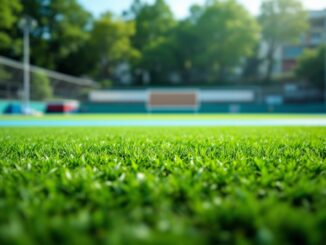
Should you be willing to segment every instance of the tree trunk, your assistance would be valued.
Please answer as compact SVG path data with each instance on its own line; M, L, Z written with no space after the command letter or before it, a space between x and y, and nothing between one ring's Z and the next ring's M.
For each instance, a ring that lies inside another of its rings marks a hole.
M10 82L7 82L6 89L6 95L7 99L12 99L11 96L11 87L9 83Z
M268 63L266 73L265 80L266 82L270 82L272 75L274 67L274 58L276 47L275 42L273 41L271 41L269 49L267 55L266 59Z
M227 66L222 64L220 66L218 77L218 82L222 82L222 83L226 82L227 78Z

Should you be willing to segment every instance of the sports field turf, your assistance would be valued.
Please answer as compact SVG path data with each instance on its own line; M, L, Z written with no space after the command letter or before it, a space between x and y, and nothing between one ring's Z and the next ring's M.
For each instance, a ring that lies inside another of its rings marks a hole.
M0 128L0 244L12 243L25 244L95 244L99 243L126 244L132 243L181 244L224 243L230 244L323 244L326 238L326 128L314 128L284 127L274 128L262 127L224 128L213 127L205 128Z

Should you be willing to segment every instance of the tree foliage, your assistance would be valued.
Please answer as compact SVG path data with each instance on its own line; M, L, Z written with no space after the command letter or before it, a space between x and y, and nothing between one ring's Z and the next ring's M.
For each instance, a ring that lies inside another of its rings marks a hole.
M53 92L52 88L50 84L50 81L48 77L45 73L41 72L40 72L33 73L33 74L31 82L31 98L35 100L43 100L52 98Z
M326 47L325 45L316 50L305 50L304 54L300 57L297 67L296 72L298 76L306 79L312 84L319 88L323 89L325 85L324 85L326 73L325 69L326 69L325 59L326 55Z
M132 10L134 17L136 32L132 40L134 46L141 54L141 58L135 68L150 72L151 80L154 80L158 83L166 81L166 77L167 71L173 68L170 64L173 63L173 56L171 48L171 32L177 23L171 10L164 0L157 0L152 4L146 4L136 0L132 6Z
M131 42L131 38L135 32L135 27L133 21L126 22L118 18L116 18L110 13L104 13L99 19L95 21L92 31L91 30L90 49L88 50L92 50L92 57L94 61L95 66L95 71L97 78L101 80L110 79L114 78L113 76L113 72L116 66L124 62L132 62L139 57L139 53L136 49L132 47Z
M149 43L154 43L163 36L167 34L176 24L173 14L171 10L164 0L156 0L153 5L147 4L143 4L138 7L138 9L134 10L135 12L136 33L133 39L134 46L138 49L142 51L147 47Z
M12 29L17 21L18 19L19 13L21 12L22 6L19 0L1 0L0 7L0 50L6 50L11 49L14 47L18 48L17 47L17 40L15 40L12 36Z
M143 5L142 8L138 8L135 19L136 25L136 34L134 38L134 44L141 52L143 56L141 66L142 69L149 70L151 74L151 79L157 83L171 81L170 75L179 74L181 80L187 83L199 83L205 81L215 81L225 79L225 73L238 65L241 58L250 54L252 49L258 40L259 34L259 28L254 18L239 4L232 0L226 1L209 1L205 6L194 5L191 9L191 15L185 20L176 22L168 6L162 0L158 0L152 5Z
M38 0L24 0L23 9L23 14L31 17L37 21L37 27L32 32L31 44L32 58L33 63L48 68L72 74L75 74L74 67L69 64L73 63L76 64L78 59L72 60L71 57L76 56L89 37L88 29L91 23L91 14L84 9L76 0L54 0L50 1Z
M248 78L257 72L257 67L260 62L258 41L261 36L269 46L266 58L269 63L267 77L271 75L275 50L283 43L296 41L305 30L307 26L305 12L299 0L264 0L259 18L261 29L256 18L249 13L244 7L235 0L210 0L202 5L193 5L188 16L180 21L175 18L168 4L163 0L155 0L150 3L140 0L134 0L129 10L121 16L115 16L105 11L100 17L94 17L76 0L1 0L0 9L0 54L19 60L22 59L21 49L22 45L21 40L22 32L18 27L19 20L25 15L31 16L39 24L31 31L31 61L35 65L65 73L78 76L90 76L99 81L117 81L121 65L130 67L133 80L135 84L143 84L149 79L152 85L166 85L177 83L201 85L205 83L214 84L218 82L227 82L234 77L236 69L244 65L244 59L249 58L244 72ZM253 51L257 53L252 56Z
M193 27L194 29L196 41L193 45L197 45L197 50L195 59L195 63L201 70L207 70L208 80L224 80L226 71L239 64L240 59L251 54L253 49L259 38L259 28L254 18L249 14L247 10L235 1L231 0L227 1L218 1L211 1L201 9L199 8L193 9L193 15L190 21L194 21L195 23Z

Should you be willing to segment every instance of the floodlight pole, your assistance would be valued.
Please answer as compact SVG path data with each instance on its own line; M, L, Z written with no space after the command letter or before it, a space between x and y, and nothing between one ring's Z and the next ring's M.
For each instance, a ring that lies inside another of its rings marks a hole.
M23 113L25 114L29 114L30 112L30 33L32 28L36 27L37 24L35 20L28 16L26 16L21 19L19 25L23 32L23 36L24 42L23 41L24 55L23 59L24 61L24 79L23 104Z
M24 38L24 85L23 104L23 112L27 114L30 110L30 28L29 21L27 20L23 28Z
M324 11L324 98L325 108L326 106L326 8ZM326 111L326 108L325 109Z

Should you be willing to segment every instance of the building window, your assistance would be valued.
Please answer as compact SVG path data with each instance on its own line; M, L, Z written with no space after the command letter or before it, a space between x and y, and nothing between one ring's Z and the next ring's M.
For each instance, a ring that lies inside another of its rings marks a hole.
M283 48L283 58L286 59L295 59L299 57L303 52L303 48L302 47L294 46L288 46Z
M322 34L320 33L312 33L311 36L311 43L314 44L320 44L322 40Z

